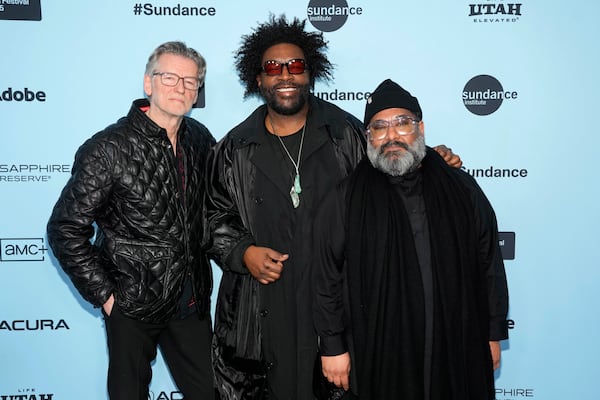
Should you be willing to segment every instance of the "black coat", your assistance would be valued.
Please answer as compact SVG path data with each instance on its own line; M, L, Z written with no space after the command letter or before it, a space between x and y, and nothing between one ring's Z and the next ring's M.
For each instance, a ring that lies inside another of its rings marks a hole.
M312 324L311 312L310 269L312 219L318 202L337 183L351 172L364 154L364 137L360 121L330 103L311 97L300 170L302 186L300 206L294 210L289 196L293 170L289 160L273 137L265 133L266 106L261 106L217 144L212 155L207 207L211 232L210 252L223 270L215 323L215 361L218 389L230 399L252 398L262 376L266 374L272 395L279 399L311 399L312 367L317 351L317 339ZM251 277L242 262L243 253L250 244L269 247L290 255L280 279L270 285L261 285ZM252 377L259 379L253 386Z
M118 307L126 315L139 320L158 323L168 320L176 312L186 274L191 274L197 307L201 315L208 315L212 286L212 276L207 257L200 248L204 231L204 175L207 155L215 141L206 127L193 119L185 117L178 133L179 146L183 153L186 182L185 203L181 201L182 189L171 144L165 131L148 118L140 108L148 105L147 100L137 100L133 104L127 116L87 140L77 151L71 175L54 208L47 227L49 243L57 259L83 297L95 306L101 307L113 293Z
M315 296L315 325L320 336L322 354L330 356L351 352L351 388L360 399L400 398L405 399L491 399L495 395L489 342L507 339L508 293L505 272L498 241L496 217L491 205L473 178L461 170L449 167L433 150L429 150L418 171L399 177L390 177L372 167L366 158L353 174L325 199L316 219L314 268Z

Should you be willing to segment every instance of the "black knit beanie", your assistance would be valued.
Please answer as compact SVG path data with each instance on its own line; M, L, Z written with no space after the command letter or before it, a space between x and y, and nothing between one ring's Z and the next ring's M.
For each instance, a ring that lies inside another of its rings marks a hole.
M422 111L417 99L399 85L391 80L386 78L367 99L364 118L364 125L367 126L374 115L382 110L390 108L402 108L411 111L420 121L422 118Z

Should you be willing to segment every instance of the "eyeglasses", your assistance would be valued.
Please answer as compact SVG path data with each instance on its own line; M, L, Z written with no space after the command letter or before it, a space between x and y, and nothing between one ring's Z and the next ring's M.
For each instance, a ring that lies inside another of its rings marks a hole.
M367 134L371 140L381 140L386 136L389 128L393 127L395 133L399 135L409 135L414 133L416 124L421 121L406 115L398 115L389 120L376 120L370 123L367 127Z
M306 64L304 59L290 59L288 62L284 63L274 60L269 60L264 63L262 70L264 72L269 76L274 76L279 75L283 73L283 67L286 66L289 74L300 74L304 73L307 68Z
M183 80L183 85L185 89L192 90L197 90L200 86L200 80L195 77L181 77L176 74L168 72L154 72L151 76L160 76L161 82L166 86L173 87L179 84L179 80Z

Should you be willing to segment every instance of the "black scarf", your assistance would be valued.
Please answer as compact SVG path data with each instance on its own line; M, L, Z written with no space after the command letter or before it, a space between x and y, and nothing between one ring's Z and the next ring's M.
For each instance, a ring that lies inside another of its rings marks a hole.
M420 169L423 176L423 194L429 223L434 299L434 339L431 371L424 371L424 304L422 280L409 220L400 197L384 173L372 167L368 159L364 159L350 178L348 196L348 236L346 253L348 265L351 323L355 352L353 364L358 378L358 392L361 400L391 398L407 400L424 400L424 373L431 374L431 400L474 400L493 399L493 374L489 352L486 283L478 261L478 244L472 202L467 188L456 175L461 172L450 168L433 150L429 149Z

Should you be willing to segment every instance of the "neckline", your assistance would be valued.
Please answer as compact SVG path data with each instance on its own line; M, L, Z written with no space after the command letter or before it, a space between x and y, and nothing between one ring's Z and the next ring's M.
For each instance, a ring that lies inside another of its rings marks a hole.
M289 159L292 163L295 169L297 175L299 175L299 170L301 161L301 157L304 141L306 126L306 121L301 130L301 136L299 148L298 153L297 160L294 160L289 151L285 145L280 135L278 135L272 119L269 115L268 117L271 128L273 132L272 134L277 137L278 140L281 145L283 150ZM298 134L294 133L290 135L286 135L286 137Z

